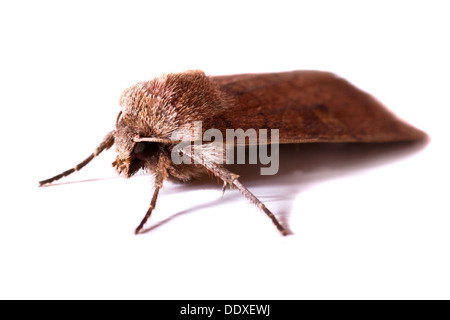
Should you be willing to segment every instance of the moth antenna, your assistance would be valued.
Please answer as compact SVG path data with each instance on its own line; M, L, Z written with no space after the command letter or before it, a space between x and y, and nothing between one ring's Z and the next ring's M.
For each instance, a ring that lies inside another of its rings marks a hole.
M122 114L122 111L120 111L116 119L116 125L117 125Z
M143 228L147 221L150 217L153 210L155 208L157 199L159 192L163 185L163 175L158 172L155 177L154 185L155 189L152 198L151 203L144 217L139 225L135 230L135 234L138 234Z
M103 151L109 149L114 143L114 134L113 136L114 131L110 131L104 138L100 144L89 157L84 160L71 169L64 171L64 172L53 177L39 182L39 186L41 187L45 185L53 182L71 174L76 171L80 170L90 162Z
M181 142L181 140L173 140L164 138L154 137L141 137L138 135L136 135L133 140L135 142L153 142L162 143L173 144L177 144Z

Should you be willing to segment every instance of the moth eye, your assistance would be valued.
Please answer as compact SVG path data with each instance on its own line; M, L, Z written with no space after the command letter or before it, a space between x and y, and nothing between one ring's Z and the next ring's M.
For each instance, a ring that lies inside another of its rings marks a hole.
M158 148L158 147L157 143L151 142L139 142L134 145L133 153L134 157L141 160L145 160L150 158L157 152Z

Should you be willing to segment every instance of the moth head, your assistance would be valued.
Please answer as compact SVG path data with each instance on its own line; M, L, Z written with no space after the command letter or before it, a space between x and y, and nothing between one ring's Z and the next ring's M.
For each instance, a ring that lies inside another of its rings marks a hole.
M122 110L117 119L114 134L117 156L113 164L119 174L129 177L141 169L151 172L157 171L164 167L172 175L184 180L186 175L181 173L186 167L172 164L171 152L174 146L181 140L188 140L197 139L195 122L201 120L208 128L208 122L216 113L220 113L225 107L225 103L220 91L212 81L201 71L188 71L180 74L166 74L149 81L140 82L126 89L120 97L119 102ZM149 140L137 140L136 136L149 139Z
M114 133L116 153L117 155L113 165L118 173L123 175L128 178L133 175L141 169L152 169L152 167L156 166L163 150L161 143L150 141L137 141L137 138L142 134L139 129L134 127L129 122L128 124L125 117L121 117L121 113L119 113Z

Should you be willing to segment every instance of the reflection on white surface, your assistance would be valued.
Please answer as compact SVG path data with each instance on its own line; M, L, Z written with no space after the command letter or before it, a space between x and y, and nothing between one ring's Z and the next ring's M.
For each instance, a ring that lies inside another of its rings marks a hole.
M301 192L318 183L322 183L335 178L344 178L349 175L360 174L362 171L402 160L417 152L426 146L426 141L410 143L373 144L313 144L281 145L280 150L280 170L275 176L261 176L259 165L231 165L227 166L229 170L240 175L240 180L251 190L258 190L258 197L269 207L274 206L278 211L272 210L284 225L289 229L289 219L292 203ZM179 216L193 212L199 209L213 209L216 205L224 206L235 199L238 195L234 192L233 195L207 202L197 206L186 203L187 208L160 222L153 226L147 228L144 232L148 232L166 223ZM207 178L200 180L178 185L165 193L182 192L188 190L220 189L220 185L211 183L210 179ZM230 193L229 187L225 193Z

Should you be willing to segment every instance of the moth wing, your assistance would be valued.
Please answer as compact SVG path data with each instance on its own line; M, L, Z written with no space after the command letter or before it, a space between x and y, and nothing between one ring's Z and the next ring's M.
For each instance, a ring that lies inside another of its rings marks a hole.
M229 106L226 112L214 118L214 128L221 130L225 137L226 129L277 129L279 129L279 143L338 142L388 142L417 140L426 137L423 132L406 123L398 118L381 103L373 97L357 88L347 81L331 73L316 71L292 71L292 72L257 74L248 74L224 76L212 76L211 80L217 84L228 100Z

